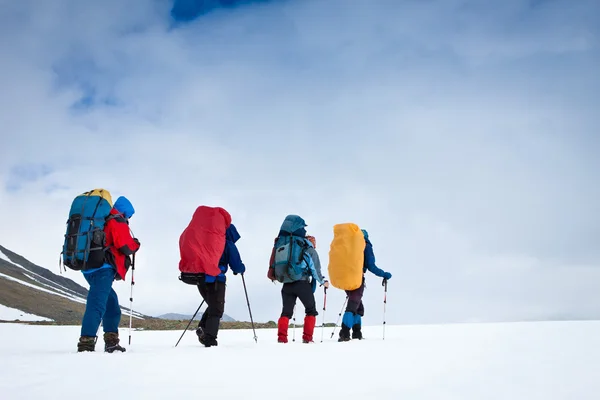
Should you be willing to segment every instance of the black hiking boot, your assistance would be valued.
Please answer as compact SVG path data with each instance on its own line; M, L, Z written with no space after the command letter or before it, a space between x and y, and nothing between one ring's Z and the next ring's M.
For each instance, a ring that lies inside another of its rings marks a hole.
M362 340L363 338L361 330L361 325L357 324L353 326L352 333L352 339L355 339Z
M341 342L350 341L350 328L342 324L342 326L339 333L339 337L338 342Z
M204 334L201 336L199 336L199 339L200 343L206 347L218 346L218 343L215 337L208 335Z
M116 351L121 352L125 352L126 350L125 348L119 345L120 340L117 332L106 332L104 334L105 348L105 352L112 353Z
M200 341L201 344L203 339L202 339L204 335L204 331L202 327L199 326L195 331L199 341Z
M77 345L77 351L80 352L94 352L95 350L95 345L98 337L81 336Z

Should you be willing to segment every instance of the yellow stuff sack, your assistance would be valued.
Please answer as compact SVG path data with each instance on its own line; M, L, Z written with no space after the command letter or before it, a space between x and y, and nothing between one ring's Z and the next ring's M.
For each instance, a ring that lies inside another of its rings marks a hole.
M342 290L353 290L359 288L362 283L364 259L364 251L366 244L363 234L359 227L353 223L342 223L333 226L334 236L330 246L328 272L331 285Z

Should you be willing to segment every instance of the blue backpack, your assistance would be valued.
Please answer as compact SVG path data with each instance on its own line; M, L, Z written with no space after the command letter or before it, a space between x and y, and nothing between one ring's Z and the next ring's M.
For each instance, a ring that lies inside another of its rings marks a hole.
M62 254L62 263L70 269L78 271L101 267L104 262L105 244L104 227L113 205L110 193L104 189L95 189L77 196L73 201L70 209L64 241Z
M304 258L304 254L308 246L306 239L290 235L283 235L278 238L275 243L274 264L273 263L275 279L282 283L289 283L304 279L310 275L309 267Z

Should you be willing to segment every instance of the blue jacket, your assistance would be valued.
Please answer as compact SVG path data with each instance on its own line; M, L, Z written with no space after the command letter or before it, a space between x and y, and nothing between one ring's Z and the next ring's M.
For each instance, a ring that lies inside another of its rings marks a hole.
M364 260L363 273L366 273L367 270L379 277L384 277L385 271L384 271L376 266L375 257L372 244L369 239L367 231L363 229L362 231L365 239L366 244L364 252Z
M235 244L241 237L236 228L232 223L226 231L226 244L223 253L219 262L219 266L221 273L217 276L205 275L205 281L209 283L217 281L222 282L226 282L226 278L225 274L230 266L234 274L243 273L245 272L245 266L242 261L240 254Z

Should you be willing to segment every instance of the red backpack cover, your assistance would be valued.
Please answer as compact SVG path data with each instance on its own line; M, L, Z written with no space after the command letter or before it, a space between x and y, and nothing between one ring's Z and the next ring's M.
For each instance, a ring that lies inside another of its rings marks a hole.
M202 273L213 276L219 275L220 271L219 266L219 262L225 248L226 234L226 229L231 225L231 216L225 209L218 207L199 206L194 213L191 221L180 237L179 243L180 255L179 270L183 273L190 273L195 274Z

